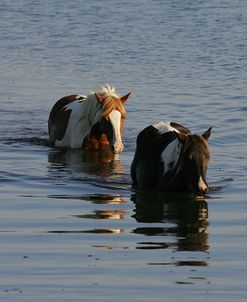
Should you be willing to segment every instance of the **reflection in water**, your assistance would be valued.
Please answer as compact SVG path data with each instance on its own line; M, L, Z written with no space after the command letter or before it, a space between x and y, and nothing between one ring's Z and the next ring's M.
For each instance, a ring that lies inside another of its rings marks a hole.
M50 150L48 157L48 161L53 164L54 164L53 168L57 169L62 168L73 171L78 172L103 176L106 177L111 177L112 174L116 173L120 174L124 172L123 168L119 159L119 155L113 153L109 151L93 151L77 150L54 148Z
M90 195L90 197L89 198L92 203L98 204L115 205L121 204L125 204L126 202L123 196L119 195L105 194L97 194L95 195Z
M112 209L106 208L108 209L97 209L93 211L94 212L89 214L73 215L73 217L85 219L90 219L111 220L124 220L125 218L125 214L127 211L123 209ZM96 195L90 197L90 198L93 203L107 205L117 205L126 203L123 198L122 196L115 196L108 194L98 194ZM114 228L107 228L100 229L99 228L90 230L83 231L88 233L107 234L112 233L116 234L120 234L124 233L124 229Z
M198 201L185 195L169 194L161 194L143 192L132 195L132 199L136 208L134 217L138 222L147 223L164 223L165 227L153 227L151 226L137 228L132 232L148 236L164 236L165 241L162 240L158 242L139 242L138 249L172 248L178 251L200 251L205 252L209 250L208 241L208 235L206 231L208 224L207 220L208 216L208 209L207 202L203 200Z
M117 245L94 245L93 247L102 249L106 249L110 250L115 249L129 249L129 247Z
M129 180L126 179L126 175L118 154L114 154L109 151L94 151L76 150L56 148L51 148L48 156L49 166L48 173L53 180L56 179L61 183L63 179L72 181L79 182L83 182L84 185L91 185L98 187L116 189L125 189L129 187Z
M94 213L90 214L76 215L74 215L74 217L81 218L98 219L115 220L122 220L124 219L124 215L126 212L126 210L110 209L106 209L108 210L95 210Z
M66 234L86 233L103 234L112 234L112 233L116 234L120 234L124 232L124 230L122 229L116 229L104 228L99 228L99 229L81 230L60 230L48 231L48 233Z
M92 195L87 193L86 195L76 196L78 197L67 195L49 195L48 198L71 199L75 199L85 201L89 201L93 204L103 205L105 206L112 205L110 206L117 205L121 205L126 203L124 197L120 195L102 194L96 194ZM120 209L112 209L106 208L108 209L97 209L90 213L87 213L71 215L70 217L73 217L81 219L106 220L125 220L125 214L128 210ZM124 229L116 227L108 228L101 228L97 227L92 229L76 230L57 230L49 231L49 233L59 233L57 234L66 233L82 233L105 234L120 234L124 233Z
M121 204L126 203L122 195L102 194L94 194L74 195L68 195L64 194L60 195L55 194L57 195L48 195L47 198L58 199L68 199L79 200L88 201L92 203L99 204L105 204L109 205L110 204L114 205L117 204Z

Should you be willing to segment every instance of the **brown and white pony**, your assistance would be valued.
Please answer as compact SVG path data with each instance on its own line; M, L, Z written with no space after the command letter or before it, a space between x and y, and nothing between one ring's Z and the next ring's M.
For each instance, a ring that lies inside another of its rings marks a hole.
M177 123L169 122L161 122L157 124L149 126L140 132L137 138L137 144L134 158L131 165L131 175L134 186L141 190L154 190L160 192L187 192L194 193L199 196L204 194L208 191L208 186L206 180L206 176L208 164L210 157L210 152L208 142L211 132L211 128L201 135L192 134L190 130Z
M116 153L120 153L123 149L122 138L122 134L126 113L124 105L128 98L130 93L122 97L118 96L114 87L111 87L106 84L98 91L85 96L81 95L75 95L65 96L55 103L50 113L48 123L49 138L51 143L58 147L81 148L88 150L107 150L109 149Z

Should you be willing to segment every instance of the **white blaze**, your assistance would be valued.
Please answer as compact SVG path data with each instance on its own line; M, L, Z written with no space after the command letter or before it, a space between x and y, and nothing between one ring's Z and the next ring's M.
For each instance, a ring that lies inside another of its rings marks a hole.
M200 176L198 184L199 189L203 191L204 193L206 191L208 187L205 183L201 176Z
M117 110L113 110L109 115L109 119L112 125L113 129L113 144L114 150L116 153L120 153L123 149L123 145L122 142L120 129L121 125L121 113Z

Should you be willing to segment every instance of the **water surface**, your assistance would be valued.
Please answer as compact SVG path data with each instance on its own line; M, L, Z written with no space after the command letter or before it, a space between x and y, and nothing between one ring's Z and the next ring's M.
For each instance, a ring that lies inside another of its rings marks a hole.
M247 67L246 61L247 7L243 0L178 1L103 1L2 1L0 5L1 44L0 145L0 281L0 301L7 301L142 301L246 301L247 252L246 153L246 107ZM212 154L208 175L210 191L203 201L198 202L188 196L172 194L137 193L132 190L129 169L134 152L136 135L143 127L166 119L181 123L198 133L202 133L210 126L214 127L210 143ZM49 111L56 100L68 94L93 92L105 82L116 86L121 95L132 92L132 98L125 104L128 113L124 133L125 150L117 159L97 153L52 148L47 143L47 122Z

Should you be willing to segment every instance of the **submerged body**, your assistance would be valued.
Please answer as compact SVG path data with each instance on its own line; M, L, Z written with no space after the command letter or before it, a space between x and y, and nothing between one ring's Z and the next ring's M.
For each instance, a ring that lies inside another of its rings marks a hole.
M210 153L207 141L211 132L211 127L202 135L192 134L190 130L179 124L171 122L161 122L157 124L149 126L140 132L137 138L135 155L131 165L131 175L134 186L141 190L152 190L162 192L191 192L199 195L203 194L207 191L208 187L206 180L206 176L208 163L210 157Z
M122 132L124 125L124 120L126 113L124 106L125 101L129 98L130 93L123 97L119 98L114 88L112 88L108 85L104 85L98 92L90 94L86 96L80 95L72 95L64 97L57 102L53 107L50 113L48 123L49 138L51 143L58 147L81 148L89 150L99 150L110 149L118 154L123 150L122 137Z

